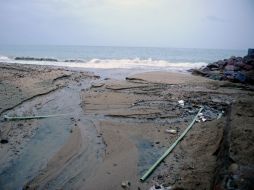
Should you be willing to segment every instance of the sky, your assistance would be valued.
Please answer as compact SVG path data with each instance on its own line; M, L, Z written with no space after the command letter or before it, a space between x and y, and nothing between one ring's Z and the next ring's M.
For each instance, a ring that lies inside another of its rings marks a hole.
M21 45L78 45L101 46L165 47L198 48L229 49L239 49L254 48L254 0L0 0L0 44Z

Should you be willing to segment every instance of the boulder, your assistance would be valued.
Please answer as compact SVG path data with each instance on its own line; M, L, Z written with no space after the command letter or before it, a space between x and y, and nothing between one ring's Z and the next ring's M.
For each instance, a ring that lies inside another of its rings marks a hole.
M213 62L215 63L211 63L207 65L208 68L213 69L219 69L219 65L218 62Z
M238 71L240 68L239 67L234 65L229 65L229 64L223 69L226 71Z
M248 71L253 70L253 65L247 64L243 64L242 69L243 67L243 69Z
M220 69L221 69L227 65L227 62L225 61L220 60L216 63L218 64Z
M227 61L227 65L234 65L237 60L236 61L236 57L232 56L234 57L229 58Z
M243 60L243 58L241 57L236 57L236 61L238 62L242 62Z
M211 73L209 76L210 79L217 80L222 80L223 79L223 75L219 73Z
M245 83L254 84L254 49L249 49L248 53L249 54L243 57L235 57L233 56L228 59L220 60L219 61L208 64L205 68L203 68L192 70L192 74L200 75L205 77L209 77L210 79L219 80L228 80L234 82L238 82Z
M233 71L225 71L224 73L224 77L225 79L234 80L235 76L236 73Z
M49 58L41 58L27 57L15 57L15 60L28 61L42 61L57 62L58 60L57 59Z
M242 82L242 83L246 82L247 77L246 77L245 73L241 72L237 72L234 76L234 79L238 82Z
M234 65L241 68L244 66L244 62L241 60L242 61L238 60L237 61Z
M192 72L193 75L197 75L206 76L208 75L208 73L199 69L193 69Z

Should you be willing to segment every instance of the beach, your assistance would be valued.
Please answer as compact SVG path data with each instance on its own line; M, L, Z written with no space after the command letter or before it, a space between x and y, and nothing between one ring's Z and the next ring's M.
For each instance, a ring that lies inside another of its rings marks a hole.
M103 78L93 73L82 70L63 67L49 66L10 64L1 63L0 68L1 103L0 108L1 117L0 186L4 189L15 189L19 188L30 189L148 189L162 185L166 188L177 189L219 189L225 186L237 185L243 188L253 185L253 126L254 121L253 90L245 85L223 81L216 81L187 73L176 73L161 71L145 72L132 75L127 75L125 79ZM149 168L177 139L192 121L201 106L204 106L203 117L198 120L184 138L145 181L141 183L140 178ZM43 119L5 120L4 114L10 117L27 116L49 116ZM184 105L180 104L179 100L183 100Z

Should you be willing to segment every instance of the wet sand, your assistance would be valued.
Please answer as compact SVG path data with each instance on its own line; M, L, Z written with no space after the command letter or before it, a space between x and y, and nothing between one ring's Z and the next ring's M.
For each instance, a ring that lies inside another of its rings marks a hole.
M254 92L247 86L227 82L215 81L187 74L160 72L151 72L127 76L126 80L101 80L92 73L76 71L60 68L25 65L14 65L0 64L1 89L1 119L4 114L13 115L43 113L51 109L73 113L64 117L38 120L12 121L1 121L1 140L9 140L6 144L2 141L0 152L0 187L6 188L47 189L148 189L154 185L162 184L173 189L230 189L232 185L236 185L241 189L251 189L253 181L254 162L253 135L254 112L253 99ZM194 117L200 106L204 106L203 114L207 120L203 122L197 122L186 136L145 182L140 182L139 178L183 132ZM30 147L37 146L49 150L42 155ZM14 172L22 175L21 179L11 183ZM176 134L167 133L168 128L175 130ZM217 116L224 111L223 117L217 120ZM184 106L179 105L178 100L184 100ZM36 164L30 166L26 161ZM19 159L24 161L19 163Z

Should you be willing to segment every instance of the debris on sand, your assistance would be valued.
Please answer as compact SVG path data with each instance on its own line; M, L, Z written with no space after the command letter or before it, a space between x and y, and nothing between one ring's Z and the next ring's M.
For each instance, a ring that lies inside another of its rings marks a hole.
M177 102L181 105L180 106L184 107L184 100L180 100Z
M207 120L203 114L204 113L199 113L198 116L199 117L195 120L198 122L202 122L200 121L205 122Z
M166 129L165 132L168 133L172 134L176 134L178 132L174 129Z
M124 181L121 183L121 187L124 189L126 189L130 187L131 185L132 184L128 181Z
M162 185L160 185L156 184L158 185L154 185L148 190L169 190L172 188L170 187L165 187Z

